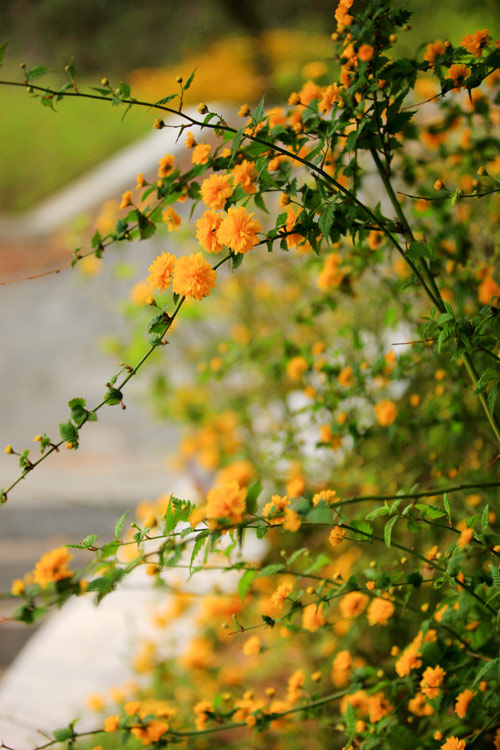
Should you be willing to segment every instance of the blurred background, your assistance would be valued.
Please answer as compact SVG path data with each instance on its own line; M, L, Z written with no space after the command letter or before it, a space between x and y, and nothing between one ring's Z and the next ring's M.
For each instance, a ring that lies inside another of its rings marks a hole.
M63 67L73 57L81 90L96 85L106 76L114 88L122 79L130 84L135 97L153 101L176 91L175 77L198 70L186 104L214 100L237 111L236 104L256 102L265 90L268 104L279 103L319 69L309 63L328 63L336 3L331 0L311 0L307 3L284 0L163 0L85 0L84 4L57 0L5 0L0 3L1 42L11 39L1 79L22 81L21 61L28 67L41 63L50 69L39 83L60 86L67 79ZM146 109L131 110L122 121L122 111L91 101L62 101L55 112L41 105L22 88L0 87L1 106L0 131L0 282L44 272L67 262L76 246L86 247L97 222L108 232L116 219L120 192L133 186L141 164L133 144L143 143L151 168L167 149L166 133L151 130L155 113ZM84 395L92 405L102 398L103 385L115 367L102 340L123 330L118 306L155 256L165 248L165 234L137 246L128 244L118 250L119 262L81 264L76 271L0 287L2 328L0 374L1 445L13 444L16 449L34 448L33 435L45 431L57 437L57 423L66 419L68 398ZM142 387L133 385L126 413L109 410L99 426L90 426L80 450L53 457L16 489L0 516L0 590L7 589L12 579L29 569L44 550L67 541L78 541L90 531L108 535L123 506L172 488L172 478L164 464L164 456L176 444L177 432L166 424L150 424L141 405ZM500 4L495 0L472 3L468 0L411 0L406 6L414 12L412 29L398 40L396 53L412 54L418 46L442 37L458 43L465 34L487 26L494 37L500 37ZM5 629L0 654L0 670L12 659L26 633ZM17 460L2 453L0 457L0 486L7 486L17 475ZM121 160L109 161L118 152L125 154Z

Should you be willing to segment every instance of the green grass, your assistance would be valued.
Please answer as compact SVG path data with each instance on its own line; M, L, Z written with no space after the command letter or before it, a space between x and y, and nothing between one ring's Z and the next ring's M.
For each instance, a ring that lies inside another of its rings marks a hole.
M122 117L125 108L90 100L66 100L59 103L56 112L42 105L22 88L0 86L0 103L2 114L0 121L0 141L2 145L0 163L0 213L6 213L25 210L64 186L113 153L151 130L154 114L145 109L131 109L122 123ZM2 79L18 79L18 75L10 75L2 70Z

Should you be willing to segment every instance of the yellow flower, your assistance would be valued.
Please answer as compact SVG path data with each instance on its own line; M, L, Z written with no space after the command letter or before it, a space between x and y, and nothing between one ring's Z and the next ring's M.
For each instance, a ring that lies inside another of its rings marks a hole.
M104 721L104 732L115 732L119 727L119 723L120 719L119 715L111 715L107 717Z
M218 253L222 250L222 246L217 237L217 232L222 221L222 214L212 209L204 212L202 216L197 220L196 225L197 229L196 233L196 237L204 250L210 253Z
M242 648L243 652L246 656L251 656L256 655L260 652L261 646L260 639L256 636L252 636L245 641Z
M368 596L358 591L353 591L346 594L342 599L339 606L341 614L344 618L354 618L360 615L365 608L368 602Z
M326 504L329 504L338 501L339 498L336 497L336 490L323 490L314 495L312 499L312 503L315 508L319 503L322 499Z
M322 612L323 604L312 603L306 606L303 611L302 618L302 627L310 632L314 632L326 622Z
M300 380L304 372L307 370L308 366L307 362L305 358L301 356L295 356L290 359L287 364L286 368L287 374L290 379L295 381Z
M246 488L240 488L238 481L232 481L210 490L207 495L206 515L209 520L209 524L210 528L218 528L218 519L225 519L231 524L236 524L241 522L246 509L246 498L247 492Z
M20 596L25 590L25 584L23 580L21 579L16 579L12 582L11 587L11 592L13 596Z
M257 177L257 171L253 162L249 162L248 160L243 160L240 164L236 165L232 171L234 183L236 185L240 184L245 192L248 194L253 194L257 192L257 188L254 183Z
M440 750L465 750L466 746L466 742L453 736L448 738L444 744L442 745Z
M345 530L338 526L335 526L330 533L329 538L329 542L333 548L343 541L345 534Z
M358 60L367 62L373 58L374 50L372 46L364 44L359 47L358 52Z
M354 372L352 366L348 366L343 368L339 374L337 378L339 384L343 387L348 387L353 384L354 378Z
M145 186L146 182L145 178L143 177L142 173L138 172L136 179L136 190L140 190L141 189Z
M458 547L463 548L469 544L474 535L474 530L468 526L467 528L463 529L459 537L457 544Z
M176 263L176 256L172 254L163 252L160 256L159 255L148 269L150 273L147 279L152 289L159 289L163 290L167 289L170 285L174 268Z
M259 242L257 232L261 231L261 226L258 220L252 220L254 213L248 214L243 206L237 207L229 207L227 215L222 221L217 233L217 239L235 252L245 254Z
M424 58L433 67L436 57L444 54L446 50L444 43L439 39L433 43L427 44L426 51Z
M422 665L419 652L415 648L409 647L403 653L399 659L395 662L395 667L397 674L401 677L407 676L411 670L418 668Z
M434 668L427 667L422 676L420 683L420 685L422 692L426 697L431 699L437 697L439 693L439 689L446 673L439 665Z
M394 614L394 606L392 602L387 599L380 598L376 598L371 601L367 611L367 618L370 625L386 625L389 618Z
M482 58L483 49L489 44L489 35L487 29L477 30L474 34L467 34L461 42L461 46L465 47L471 54L478 58Z
M162 218L163 222L167 225L169 231L174 231L177 227L181 225L181 219L173 207L169 206L162 212Z
M208 295L211 289L215 286L216 282L217 274L203 257L201 253L180 257L177 261L173 276L173 291L180 295L199 300Z
M295 510L288 508L285 511L283 523L283 528L288 531L293 532L298 531L301 525L301 521L299 516Z
M68 563L73 557L64 546L52 550L43 555L40 560L36 563L33 574L34 582L39 584L41 587L45 587L54 582L72 577L73 573L67 567Z
M196 144L194 136L192 132L188 130L186 137L185 143L185 147L188 149L194 148Z
M199 144L194 147L192 155L192 163L202 165L208 163L209 156L211 149L211 144ZM187 141L186 144L187 147Z
M459 718L463 719L467 713L468 707L470 703L473 698L477 693L472 691L467 688L458 695L456 701L455 708L455 712Z
M119 207L119 211L131 205L132 201L132 193L130 190L126 191L122 194L121 202Z
M213 174L204 180L201 186L201 196L203 201L207 207L219 210L223 208L226 201L231 195L233 191L230 183L230 179L228 175Z
M159 162L158 177L161 178L166 177L173 172L174 166L174 156L167 153Z
M388 426L392 424L396 418L397 414L397 410L396 406L393 401L387 400L380 400L374 407L375 411L375 415L378 423L383 426Z
M470 75L471 69L467 68L464 64L453 64L450 68L446 77L452 80L454 85L452 90L455 92L460 92L463 87L464 89L463 83L465 79Z
M276 590L271 597L271 601L275 604L278 609L282 609L284 601L289 595L293 589L293 585L290 583L283 583L278 586Z

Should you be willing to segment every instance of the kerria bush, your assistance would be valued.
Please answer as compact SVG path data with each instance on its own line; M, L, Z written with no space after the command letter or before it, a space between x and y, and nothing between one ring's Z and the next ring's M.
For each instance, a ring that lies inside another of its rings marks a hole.
M173 462L197 481L199 498L164 496L137 505L134 523L119 519L114 538L103 544L92 533L78 546L90 556L85 569L73 570L69 546L48 552L24 578L13 582L14 619L28 623L74 596L94 596L97 604L138 568L147 571L159 592L158 641L139 643L131 659L139 678L111 698L92 694L88 704L99 713L96 733L78 732L76 724L55 731L48 744L131 745L206 747L215 740L224 747L320 748L500 748L499 634L500 532L497 516L500 430L496 407L500 378L500 276L498 272L500 45L485 28L469 34L457 45L436 39L412 58L395 58L396 33L407 31L411 13L386 0L371 0L360 9L350 0L341 0L335 11L332 58L308 68L313 75L283 106L243 105L230 123L201 103L195 116L183 111L184 93L194 78L177 79L177 92L155 103L136 101L125 83L114 89L105 78L90 94L79 91L72 65L61 88L39 86L40 66L26 72L22 85L45 106L87 96L122 107L152 106L157 112L154 128L177 127L186 147L187 166L166 153L157 172L123 194L117 218L103 217L87 251L76 250L73 265L107 255L108 246L165 230L165 248L131 290L125 310L131 335L112 346L124 364L109 380L102 402L93 406L75 397L57 440L39 434L40 457L7 446L19 459L22 473L1 494L5 503L18 482L64 444L73 451L103 406L122 404L128 381L144 369L154 415L181 422L185 433ZM164 658L161 647L171 621L189 612L198 630L176 658ZM236 587L196 596L185 581L201 570L234 571ZM253 539L252 560L242 544ZM174 367L182 351L182 379Z

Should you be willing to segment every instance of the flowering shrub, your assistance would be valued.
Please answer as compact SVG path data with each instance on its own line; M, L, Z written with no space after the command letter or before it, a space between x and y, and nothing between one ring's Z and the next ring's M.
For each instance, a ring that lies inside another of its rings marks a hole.
M166 153L153 179L138 175L136 191L125 191L115 227L94 233L90 250L75 252L74 265L86 257L101 257L112 243L151 236L162 225L171 251L180 226L192 224L189 254L161 253L131 292L130 326L141 325L146 313L149 346L134 365L125 365L110 379L101 404L88 406L83 398L73 398L58 441L39 435L40 457L7 446L7 452L18 455L22 474L1 492L5 503L18 482L62 445L76 451L84 427L105 405L122 405L127 384L171 335L192 365L180 385L165 380L152 362L152 400L158 413L183 422L186 432L175 460L198 479L200 502L162 495L156 503L141 503L128 530L120 518L113 539L102 545L93 533L78 546L90 554L86 569L73 571L65 548L48 552L25 579L13 582L12 593L20 602L12 617L30 623L50 607L86 592L100 601L137 568L145 568L160 591L172 591L172 569L234 571L238 580L235 591L215 590L198 600L182 584L155 618L160 630L186 611L196 618L197 632L176 660L165 659L153 641L140 644L132 662L141 679L113 704L92 695L91 706L104 713L99 728L105 736L118 731L124 742L163 747L182 741L200 748L209 733L227 747L443 748L500 747L499 637L500 533L497 516L500 427L495 410L500 380L500 278L498 273L500 46L485 29L467 35L458 46L438 39L413 58L393 58L392 48L412 15L386 0L370 0L363 11L342 0L335 11L334 63L289 96L288 106L242 105L237 128L200 103L198 119L183 112L184 94L193 80L178 78L178 92L151 104L134 100L126 83L113 90L106 80L92 95L79 92L74 77L59 90L35 85L40 70L28 71L23 85L50 107L67 97L89 96L126 107L147 105L176 116L167 122L182 133L191 162L186 168ZM79 735L74 724L54 732L53 741L73 743ZM257 562L245 555L243 542L251 537L262 551ZM187 129L201 125L201 137Z

